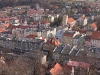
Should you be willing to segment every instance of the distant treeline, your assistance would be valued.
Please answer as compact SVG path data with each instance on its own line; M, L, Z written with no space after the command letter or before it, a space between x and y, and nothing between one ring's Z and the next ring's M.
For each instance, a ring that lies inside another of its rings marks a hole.
M8 6L15 7L13 6L24 5L28 5L34 3L38 2L36 1L38 0L0 0L0 8L7 7Z

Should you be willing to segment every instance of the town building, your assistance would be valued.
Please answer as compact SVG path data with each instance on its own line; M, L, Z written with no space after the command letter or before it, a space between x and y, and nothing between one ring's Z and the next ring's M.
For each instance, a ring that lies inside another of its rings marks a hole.
M93 47L93 46L97 48L100 48L100 43L99 45L100 41L100 32L98 31L94 31L93 33L92 31L91 39L90 44L91 42L91 47Z
M62 24L65 25L67 25L68 21L68 15L64 15L63 18Z

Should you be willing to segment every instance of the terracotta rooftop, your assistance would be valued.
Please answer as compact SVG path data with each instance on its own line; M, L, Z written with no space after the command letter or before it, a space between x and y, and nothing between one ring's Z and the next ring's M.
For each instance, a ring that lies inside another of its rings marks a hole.
M58 6L55 6L56 9L58 9Z
M87 34L86 33L86 31L84 30L77 30L81 33Z
M6 27L9 27L9 23L7 23L3 25Z
M69 23L76 21L72 18L68 18L68 23Z
M67 65L72 66L79 66L79 62L75 61L69 61L67 64Z
M32 38L34 39L38 36L36 35L29 35L25 37L28 38Z
M98 31L94 31L93 33L92 31L91 39L96 39L94 40L100 39L100 32Z
M63 36L73 37L73 36L75 32L73 31L68 31L64 33Z
M55 67L51 69L50 72L52 75L57 75L61 73L62 72L62 68L58 63L54 66Z
M90 64L83 62L81 62L80 65L81 68L88 69L90 66Z
M91 26L93 28L97 28L96 24L94 23L92 23Z
M40 24L47 24L49 22L47 21L44 20L40 21Z
M71 30L78 31L79 33L86 34L86 30L77 29L73 29Z
M75 66L80 67L84 69L88 69L90 66L91 65L85 62L80 62L74 61L70 61L66 64L70 66L74 66L75 68Z
M9 18L4 18L4 21L9 21Z
M20 10L21 13L26 11L23 9Z
M3 32L7 30L4 28L0 28L0 32Z

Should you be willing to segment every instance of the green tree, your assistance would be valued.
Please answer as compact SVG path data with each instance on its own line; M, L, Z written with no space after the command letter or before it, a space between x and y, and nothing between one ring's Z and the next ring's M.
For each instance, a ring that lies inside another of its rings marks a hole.
M55 18L55 20L52 24L52 26L57 27L61 25L63 17L62 19L62 16L57 17L59 18Z

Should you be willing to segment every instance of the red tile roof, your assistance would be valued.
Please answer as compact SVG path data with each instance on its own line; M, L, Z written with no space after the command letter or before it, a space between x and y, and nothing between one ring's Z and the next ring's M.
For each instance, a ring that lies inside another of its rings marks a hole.
M100 39L100 32L98 31L94 31L93 33L92 31L91 39L96 39L94 40Z
M7 30L4 28L0 28L0 32L3 32Z
M63 36L73 37L73 36L75 32L71 31L73 32L67 31L65 32L64 32Z
M73 37L74 34L72 34L64 33L63 36Z
M62 72L62 68L58 63L54 66L55 67L51 69L50 72L52 75L57 75L61 73Z
M52 42L52 44L57 45L61 44L60 43L57 39L53 39Z
M90 64L83 62L81 62L80 65L81 68L88 69L90 66Z
M9 18L4 18L4 21L9 21Z
M9 27L9 23L7 23L3 25L6 27Z
M29 35L25 37L28 38L32 38L34 39L38 36L34 35Z
M76 21L72 18L68 18L68 23L69 23Z
M86 34L86 30L78 29L73 29L71 30L78 31L79 33Z
M62 67L64 71L68 70L66 71L71 71L72 69L72 67L67 65L66 65L62 66Z
M55 73L55 69L53 67L50 71L50 73L53 75L57 75Z
M41 23L39 24L46 24L50 22L43 20L39 22Z
M34 25L39 24L36 22L30 22Z
M26 11L23 9L20 10L21 14L22 13Z
M58 6L55 6L56 9L58 9Z
M69 61L67 64L67 65L72 66L76 67L74 66L79 67L80 67L84 69L88 69L90 66L91 65L85 62L81 62L73 61Z
M93 28L97 28L96 24L94 23L92 23L91 26Z
M79 62L75 61L69 61L67 64L67 65L72 66L79 66Z
M86 34L86 31L84 30L79 30L78 29L79 33L83 33Z

